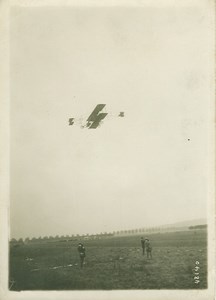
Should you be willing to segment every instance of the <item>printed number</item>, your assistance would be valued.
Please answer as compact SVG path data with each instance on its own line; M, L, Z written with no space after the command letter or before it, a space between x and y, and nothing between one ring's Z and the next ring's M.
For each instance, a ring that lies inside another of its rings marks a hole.
M195 274L194 279L194 283L197 284L200 282L199 277L200 279L199 274L199 272L198 272L200 268L198 265L200 264L198 260L197 262L196 260L195 265L194 272L195 270L194 276Z

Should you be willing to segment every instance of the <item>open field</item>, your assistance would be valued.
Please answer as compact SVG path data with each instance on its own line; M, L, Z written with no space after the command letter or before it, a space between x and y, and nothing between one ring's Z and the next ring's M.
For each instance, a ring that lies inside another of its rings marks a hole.
M153 248L153 259L148 259L142 255L140 240L140 235L134 236L109 238L105 239L88 241L83 242L86 248L86 263L83 269L80 268L79 261L79 256L77 250L77 241L73 242L51 242L31 243L17 247L11 247L10 254L10 290L72 290L103 289L103 290L114 289L202 289L207 287L207 234L206 230L198 230L192 231L168 233L148 235ZM200 282L196 284L194 279L195 273L194 269L197 260L199 263L199 278Z

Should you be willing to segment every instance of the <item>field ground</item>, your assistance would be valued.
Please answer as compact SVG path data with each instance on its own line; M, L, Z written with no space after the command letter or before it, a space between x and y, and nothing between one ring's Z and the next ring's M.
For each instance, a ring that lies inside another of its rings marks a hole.
M11 290L85 290L134 289L202 289L207 288L207 234L206 230L199 230L185 232L165 233L148 235L153 248L152 254L154 258L148 259L142 255L140 240L140 235L134 236L110 238L84 242L86 249L86 263L83 269L80 268L79 256L77 250L77 242L51 242L31 243L17 247L11 247L10 254L10 277L9 284ZM200 282L196 284L194 279L195 273L194 269L197 260L199 263L199 278Z

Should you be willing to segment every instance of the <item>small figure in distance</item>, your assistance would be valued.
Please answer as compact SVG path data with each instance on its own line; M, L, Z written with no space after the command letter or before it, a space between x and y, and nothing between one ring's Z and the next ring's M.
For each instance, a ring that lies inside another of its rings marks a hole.
M152 260L152 247L150 243L149 239L145 239L145 243L147 255L147 258L151 258Z
M143 237L141 237L141 245L143 253L144 256L145 253L145 241Z
M78 244L78 249L77 247L80 257L81 268L83 268L83 266L86 254L85 253L85 248L83 244L81 243Z

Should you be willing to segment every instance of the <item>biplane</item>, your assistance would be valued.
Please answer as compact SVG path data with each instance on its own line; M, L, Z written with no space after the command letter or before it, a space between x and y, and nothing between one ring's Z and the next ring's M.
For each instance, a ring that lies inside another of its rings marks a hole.
M107 112L101 112L104 108L107 105L105 104L98 104L86 120L85 123L85 125L81 125L81 128L95 129L99 127L101 124L102 120L104 120L108 114ZM75 118L69 118L69 125L71 126L77 123ZM124 117L124 112L120 112L118 115L118 117ZM79 118L78 123L82 123L82 120L80 119Z

